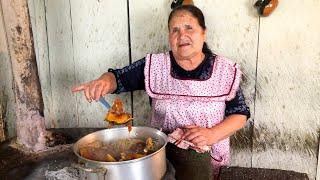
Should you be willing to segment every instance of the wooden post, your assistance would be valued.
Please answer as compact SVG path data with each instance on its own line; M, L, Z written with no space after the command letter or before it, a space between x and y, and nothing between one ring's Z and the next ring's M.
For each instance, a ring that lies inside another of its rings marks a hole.
M37 68L30 20L27 3L27 0L1 0L2 7L5 27L11 59L14 82L14 89L16 105L17 139L18 143L23 145L27 150L34 151L40 151L45 149L45 123L43 115L43 103Z

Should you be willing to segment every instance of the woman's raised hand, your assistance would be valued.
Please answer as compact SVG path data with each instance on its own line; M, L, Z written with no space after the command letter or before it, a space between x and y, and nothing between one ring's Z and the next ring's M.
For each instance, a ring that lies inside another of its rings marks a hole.
M92 100L98 101L100 97L108 93L111 93L116 90L117 86L116 79L113 73L110 72L102 74L98 79L97 79L80 85L72 88L72 92L76 92L83 91L86 98L88 102L92 102Z

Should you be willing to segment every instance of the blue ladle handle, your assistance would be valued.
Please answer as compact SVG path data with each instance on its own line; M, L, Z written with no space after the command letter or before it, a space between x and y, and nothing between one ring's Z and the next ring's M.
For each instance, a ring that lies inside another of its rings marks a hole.
M102 95L99 99L99 101L105 108L110 109L111 107L109 103L107 102L103 96Z

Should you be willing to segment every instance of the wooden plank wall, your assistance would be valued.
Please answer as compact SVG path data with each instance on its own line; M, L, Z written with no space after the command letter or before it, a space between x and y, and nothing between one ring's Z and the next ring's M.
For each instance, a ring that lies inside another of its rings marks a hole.
M15 112L14 109L14 96L12 88L13 84L10 56L9 52L8 47L5 28L4 27L3 15L1 3L0 4L0 102L1 110L0 112L5 128L3 128L8 130L4 132L7 138L15 136L16 132Z
M296 0L288 1L280 1L279 6L271 16L260 19L252 5L256 1L250 0L237 1L229 0L219 2L204 0L194 0L195 4L201 8L205 14L208 31L207 36L207 42L215 53L228 57L241 65L244 76L241 86L244 90L252 115L245 128L232 137L232 165L255 167L275 168L293 170L307 173L311 179L319 179L319 140L320 122L319 118L320 108L319 90L320 86L320 33L320 20L320 1L310 0L300 1ZM121 67L130 64L129 43L131 46L131 56L132 62L143 57L148 53L155 53L169 50L167 38L167 17L170 11L171 0L158 1L126 0L115 1L93 0L88 1L66 0L45 1L37 0L29 0L31 12L40 76L45 103L46 127L101 127L105 125L102 121L105 111L98 103L87 103L82 94L75 95L70 92L71 86L96 78L109 68ZM144 91L133 93L133 104L128 93L120 96L125 102L127 110L132 108L135 118L135 125L148 125L150 116L149 100ZM5 65L1 64L0 79L3 75ZM116 95L108 95L107 98L111 103ZM4 42L0 26L0 42ZM0 53L1 57L8 60L8 56ZM6 47L1 44L0 49L2 53ZM9 126L13 129L14 125ZM130 31L130 40L128 36Z
M320 1L307 0L302 2L297 0L291 1L281 1L277 10L269 18L261 18L260 23L259 44L259 48L256 80L257 84L255 116L254 140L253 149L252 166L257 167L262 167L281 168L303 172L307 172L310 178L314 179L316 175L320 121L319 111L320 113L320 70L320 30L320 21L315 20L320 17Z
M128 36L127 17L126 0L110 1L101 1L73 0L75 1L70 1L72 25L73 47L74 71L75 84L86 82L96 78L106 71L110 68L121 67L128 64L129 60L128 55ZM78 94L76 103L77 107L77 113L79 121L78 127L102 127L106 125L103 120L106 113L106 110L98 103L94 102L89 105L82 94ZM130 94L126 94L121 96L127 109L131 110ZM112 103L114 96L107 96L107 99Z
M33 16L32 21L38 35L36 41L38 49L38 59L41 82L43 86L46 120L47 127L55 128L64 127L101 127L105 126L104 120L105 111L99 103L94 102L90 104L84 98L83 94L71 94L71 87L75 85L89 81L98 77L109 68L121 67L129 64L128 47L128 31L126 1L64 1L66 0L52 1L29 0L29 5L33 12ZM119 95L124 100L128 110L131 110L130 94ZM115 95L109 95L105 98L111 102L114 100Z
M28 2L29 12L33 30L33 31L37 33L33 33L35 52L36 50L36 59L38 68L38 72L40 80L41 87L43 100L45 105L44 111L44 115L47 119L46 123L46 127L54 127L54 122L51 115L51 110L53 109L47 107L51 107L52 103L51 96L51 84L50 67L50 63L48 57L48 45L46 21L45 10L45 2L42 0L29 0Z

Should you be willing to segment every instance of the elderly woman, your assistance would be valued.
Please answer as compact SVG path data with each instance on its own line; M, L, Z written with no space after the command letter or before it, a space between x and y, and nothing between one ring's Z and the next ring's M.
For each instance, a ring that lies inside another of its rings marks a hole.
M155 54L150 54L130 65L121 69L111 69L97 79L74 88L73 91L83 91L88 101L97 100L102 96L108 93L117 93L145 89L152 102L152 115L151 126L161 128L169 134L177 128L183 129L183 139L199 147L208 146L212 147L210 153L198 153L193 150L181 149L171 143L167 145L167 157L176 169L176 179L211 179L217 176L220 167L229 163L229 136L244 126L250 115L249 109L245 103L242 92L239 87L241 76L241 72L237 64L224 57L212 53L205 43L206 35L206 28L203 14L200 9L192 5L184 5L176 8L171 12L168 20L170 51L165 53Z

